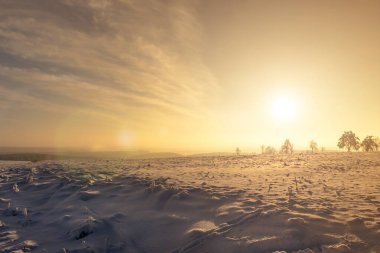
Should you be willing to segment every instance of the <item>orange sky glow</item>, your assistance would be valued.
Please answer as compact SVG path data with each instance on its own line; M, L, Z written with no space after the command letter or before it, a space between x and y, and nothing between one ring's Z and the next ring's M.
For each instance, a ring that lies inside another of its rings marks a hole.
M353 130L361 139L368 135L380 136L380 14L380 1L223 1L175 1L97 0L19 1L3 0L0 6L0 147L71 147L95 150L122 149L141 149L159 151L197 152L232 151L237 147L247 152L258 151L262 144L278 147L288 137L298 149L306 149L313 138L321 147L336 148L337 140L344 130Z

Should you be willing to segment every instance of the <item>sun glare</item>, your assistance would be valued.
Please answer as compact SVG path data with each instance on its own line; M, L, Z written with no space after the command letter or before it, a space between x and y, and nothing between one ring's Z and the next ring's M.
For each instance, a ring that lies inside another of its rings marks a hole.
M119 144L122 146L127 146L131 144L132 137L131 136L129 132L121 132L118 137Z
M297 112L297 108L295 100L293 98L285 96L281 96L273 100L272 105L272 114L275 119L283 122L287 121L288 122L294 120L296 116Z

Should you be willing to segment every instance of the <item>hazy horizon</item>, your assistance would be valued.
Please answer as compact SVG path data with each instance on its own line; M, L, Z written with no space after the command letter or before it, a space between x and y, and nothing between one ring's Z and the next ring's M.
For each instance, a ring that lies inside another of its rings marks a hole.
M79 148L97 151L117 149L182 152L233 152L237 146L244 152L260 151L260 145L270 145L278 149L288 137L297 149L307 149L310 140L315 140L321 148L335 149L340 135L350 129L362 139L368 135L380 136L380 120L378 116L380 105L380 28L379 1L320 1L316 2L294 1L171 1L103 0L77 1L69 0L49 1L45 0L27 1L0 0L0 147L19 147Z
M23 146L25 147L17 146L0 147L0 153L27 153L66 153L64 152L73 153L110 153L114 152L147 153L174 153L182 155L207 154L228 153L232 154L236 154L236 148L240 149L241 154L258 154L262 153L261 146L245 146L225 148L213 149L202 148L196 149L165 149L161 148L155 149L138 149L123 147L109 147L102 149L96 149L89 147L60 147L38 146ZM329 152L348 152L344 149L340 149L337 147L330 147L320 146L318 152L318 153ZM306 145L304 146L294 146L294 152L310 152L310 147ZM264 145L265 147L269 146L274 148L277 153L281 154L281 148L282 144L278 146L268 145ZM324 150L320 150L322 147ZM358 149L357 152L361 152Z

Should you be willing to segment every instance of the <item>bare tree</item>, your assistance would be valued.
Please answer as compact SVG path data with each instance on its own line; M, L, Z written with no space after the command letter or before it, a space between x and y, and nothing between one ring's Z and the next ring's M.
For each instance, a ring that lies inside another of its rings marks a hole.
M237 147L235 151L236 153L236 155L240 155L241 153L241 151L239 147Z
M281 148L281 153L288 154L292 154L293 152L293 144L290 144L292 143L288 140L290 139L286 139L284 143Z
M363 151L368 152L372 152L376 150L377 152L379 145L378 147L378 143L376 143L376 139L372 136L367 136L360 144L363 150Z
M261 153L264 154L265 150L265 145L261 145Z
M310 147L312 151L312 153L314 153L318 150L318 146L317 143L313 140L311 140L310 143Z
M346 148L349 153L353 147L354 150L358 150L360 147L360 139L351 131L345 131L340 138L338 144L336 145L340 148Z

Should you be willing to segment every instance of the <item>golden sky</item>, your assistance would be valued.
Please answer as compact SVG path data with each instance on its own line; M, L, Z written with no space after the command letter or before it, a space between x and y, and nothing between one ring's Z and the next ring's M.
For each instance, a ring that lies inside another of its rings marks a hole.
M305 148L312 138L321 146L335 147L340 134L346 130L351 130L361 137L380 134L380 1L269 1L236 1L212 0L208 1L106 0L0 0L0 146L81 147L97 150L119 148L190 152L207 151L230 151L239 146L244 151L255 151L261 144L278 146L289 137L297 149Z

